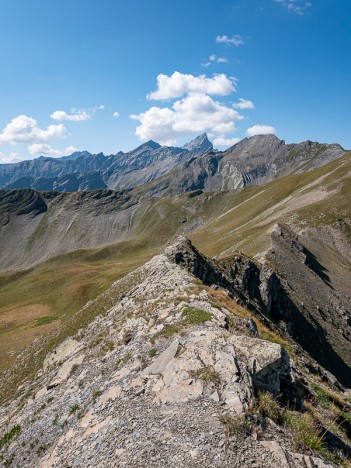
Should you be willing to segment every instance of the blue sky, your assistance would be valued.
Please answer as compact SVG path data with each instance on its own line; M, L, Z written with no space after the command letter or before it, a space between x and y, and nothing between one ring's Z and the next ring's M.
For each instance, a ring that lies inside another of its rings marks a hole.
M1 27L0 32L0 163L33 158L41 154L57 156L71 152L75 149L109 154L134 148L142 141L153 139L162 143L181 145L205 130L220 150L246 136L258 133L273 132L288 142L298 142L308 139L325 142L337 142L351 149L351 121L350 114L351 90L351 0L237 0L227 1L199 0L168 2L157 0L0 0Z

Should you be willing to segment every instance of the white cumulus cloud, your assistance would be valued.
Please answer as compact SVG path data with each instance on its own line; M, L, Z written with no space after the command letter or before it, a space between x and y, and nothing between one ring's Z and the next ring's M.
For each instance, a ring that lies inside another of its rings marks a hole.
M113 117L116 118L120 117L120 113L116 111L116 112L113 113Z
M243 99L244 98L239 98L238 102L233 104L233 107L236 108L243 110L254 109L255 107L254 103L252 101Z
M193 133L200 133L209 132L215 135L221 136L236 131L235 122L244 118L236 110L212 99L208 94L192 93L179 100L175 101L172 107L152 107L145 112L135 115L129 116L133 119L137 120L141 123L136 129L136 134L141 141L154 139L165 145L174 145L181 136Z
M69 113L65 111L61 110L54 111L50 116L53 120L62 121L71 121L76 122L90 120L94 114L99 110L105 110L105 105L100 105L90 108L86 109L82 108L71 108Z
M71 146L66 147L64 150L60 150L52 148L50 145L46 144L33 144L28 147L28 149L29 153L33 156L46 155L55 156L57 157L71 154L77 150L75 147Z
M41 129L34 118L25 115L21 115L11 120L10 124L9 122L0 134L0 144L9 143L7 144L36 143L44 143L57 138L65 138L67 135L67 130L63 124L54 125L50 125L45 129Z
M305 10L312 6L312 2L307 2L304 0L274 0L274 1L290 11L295 13L301 16L305 13Z
M171 75L159 74L157 77L157 90L152 92L147 95L147 100L159 100L177 98L189 93L205 93L211 95L225 96L230 94L235 90L237 78L228 77L224 74L216 74L212 77L207 77L204 75L195 76L190 74L183 74L177 71Z
M222 136L221 136L219 137L218 137L213 140L213 143L215 146L227 148L237 143L242 139L238 138L226 138Z
M230 37L226 35L221 35L223 36L218 35L216 38L216 42L219 43L231 44L237 46L243 45L245 43L240 35L235 35L231 37Z
M20 161L20 156L18 153L12 152L8 155L4 154L5 153L0 152L0 164L4 164L15 163Z
M91 119L91 113L85 110L78 110L74 113L71 112L70 114L64 111L60 110L53 112L50 116L53 120L62 121L85 121Z
M276 134L277 132L277 130L272 126L265 125L261 124L257 124L247 129L247 134L250 136L261 135L272 134Z

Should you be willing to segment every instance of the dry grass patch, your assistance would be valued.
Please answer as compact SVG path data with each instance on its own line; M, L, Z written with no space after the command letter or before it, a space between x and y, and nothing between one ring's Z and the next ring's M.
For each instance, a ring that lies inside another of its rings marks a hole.
M293 351L289 343L277 333L266 326L262 324L262 322L254 316L254 314L228 297L224 291L207 288L208 293L220 304L226 309L231 312L237 317L247 319L251 318L255 323L257 327L259 334L259 338L281 345L289 354L289 355L293 355Z

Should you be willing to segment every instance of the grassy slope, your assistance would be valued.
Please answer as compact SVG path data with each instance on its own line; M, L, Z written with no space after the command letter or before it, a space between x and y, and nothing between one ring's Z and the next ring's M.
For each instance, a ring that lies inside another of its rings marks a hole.
M190 236L193 242L208 255L228 254L240 250L250 255L254 255L266 249L270 244L269 233L274 224L278 221L290 223L300 227L331 224L339 220L347 220L351 225L351 207L349 201L351 197L351 161L350 153L342 158L314 171L302 174L294 175L279 179L263 186L250 187L230 193L219 194L206 206L208 213L213 209L217 216L207 225L199 229ZM320 200L314 194L325 191Z
M156 250L141 244L131 242L104 248L83 250L57 257L32 269L15 274L4 274L0 276L0 370L6 368L15 358L16 354L29 344L34 339L46 332L52 330L67 320L89 300L95 297L110 286L115 281L144 263L155 254ZM42 321L43 317L52 317Z
M86 302L107 289L113 282L144 263L160 250L175 235L181 233L199 218L204 224L189 235L196 246L211 256L240 250L252 255L265 249L269 243L269 230L277 219L303 226L307 221L312 224L331 223L339 219L347 219L351 225L350 203L351 181L351 159L348 155L312 172L279 179L267 185L218 194L206 194L193 198L184 195L169 199L157 200L137 223L133 239L102 248L80 250L57 257L26 271L0 275L0 371L5 370L14 361L17 354L39 336L61 329L67 331L55 335L61 339L77 330L82 323L78 320L73 328L65 326ZM326 199L292 211L282 212L291 201L281 202L291 196L293 200L315 190L318 185L325 187L327 191L339 190Z

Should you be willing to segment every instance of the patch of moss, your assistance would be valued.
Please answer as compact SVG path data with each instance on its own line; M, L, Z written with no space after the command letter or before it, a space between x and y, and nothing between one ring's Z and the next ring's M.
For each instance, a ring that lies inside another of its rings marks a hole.
M182 316L185 317L185 323L189 325L196 325L201 324L212 319L213 315L207 311L189 306L188 306L183 309Z
M21 432L21 427L20 425L16 425L12 427L10 431L4 434L0 439L0 451L4 445L9 444L14 437L18 436Z
M155 334L152 338L152 342L154 342L157 337L162 336L167 337L167 338L172 336L180 332L182 327L179 325L167 325L161 330Z
M157 354L157 350L156 348L152 348L149 352L148 354L150 358L152 358Z

